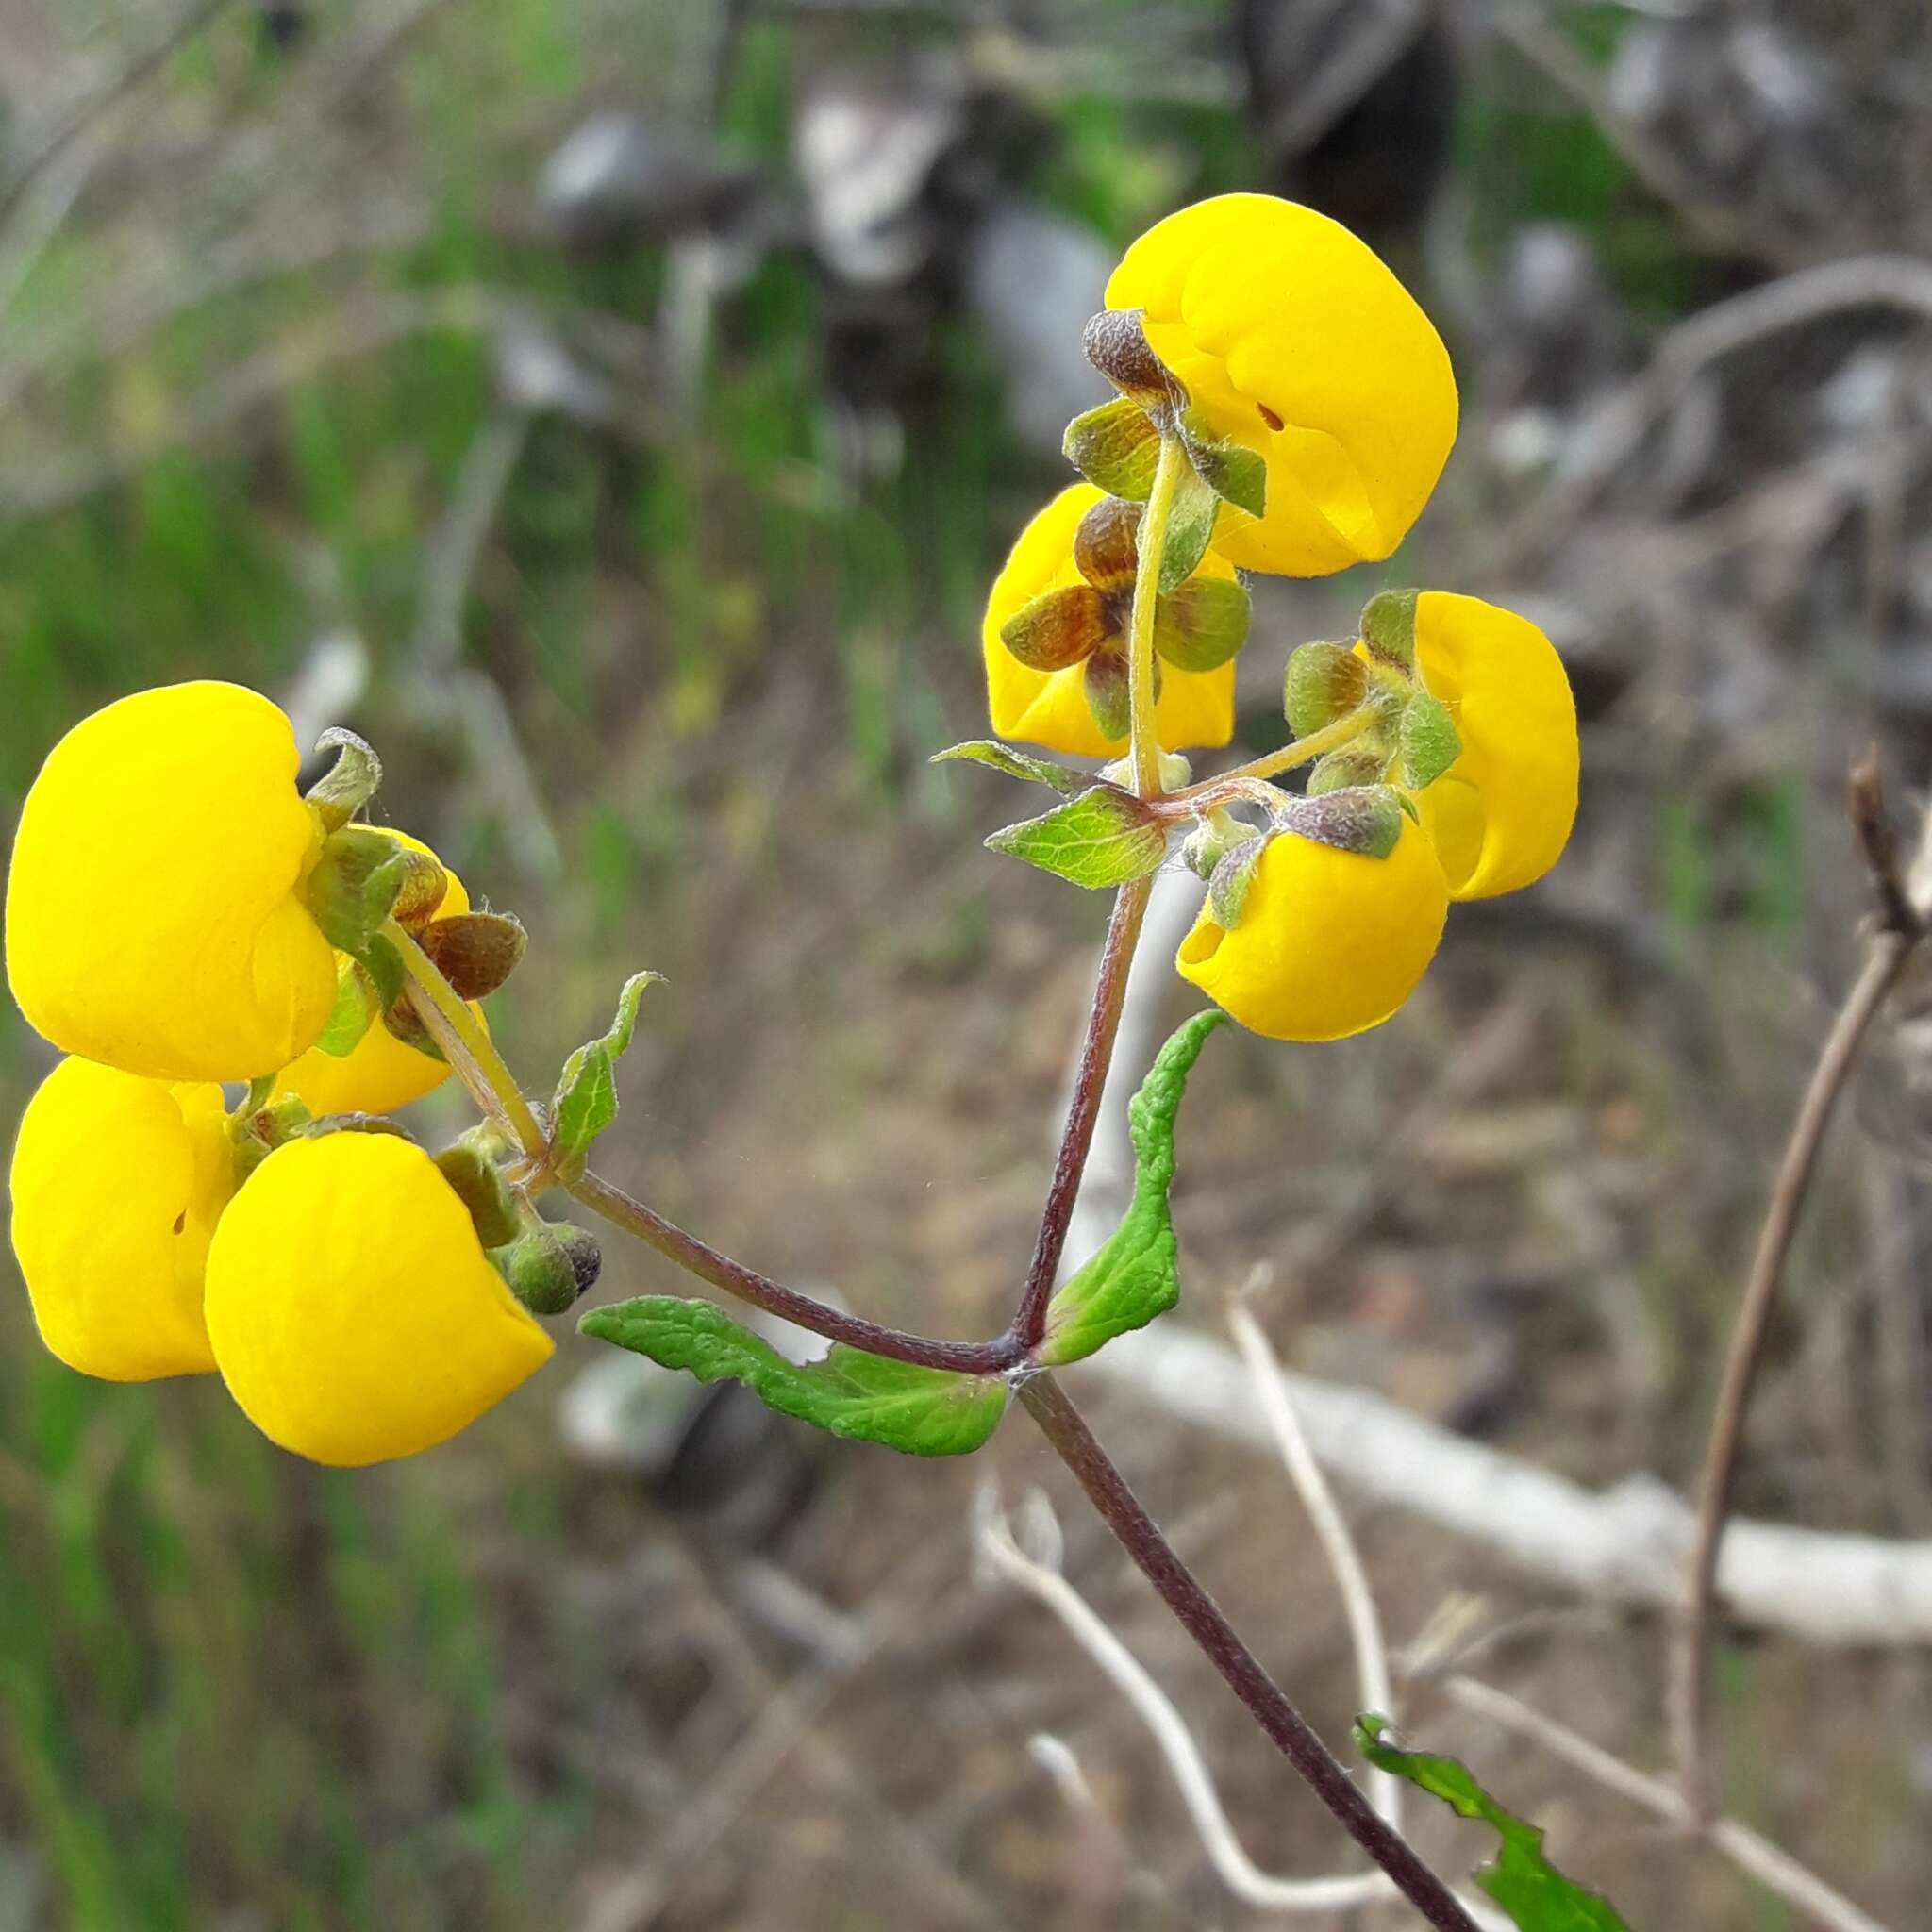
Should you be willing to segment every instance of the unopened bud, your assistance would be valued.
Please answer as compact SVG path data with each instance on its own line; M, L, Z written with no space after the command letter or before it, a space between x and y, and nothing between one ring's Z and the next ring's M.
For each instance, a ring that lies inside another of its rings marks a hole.
M496 1250L493 1257L516 1298L535 1315L554 1315L567 1310L582 1291L596 1280L602 1258L593 1237L564 1223L555 1225L540 1223L530 1225L512 1242Z
M1185 391L1147 344L1141 311L1106 309L1090 318L1083 332L1082 348L1089 361L1120 391L1151 410L1185 404Z

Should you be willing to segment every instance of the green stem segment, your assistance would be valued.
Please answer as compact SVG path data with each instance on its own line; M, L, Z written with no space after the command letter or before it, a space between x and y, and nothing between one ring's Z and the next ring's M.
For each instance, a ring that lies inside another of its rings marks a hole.
M1188 801L1205 804L1220 790L1238 780L1266 780L1346 746L1376 723L1383 714L1379 704L1372 701L1320 729L1231 771L1199 782L1171 795L1170 803Z
M1188 456L1178 438L1163 434L1145 511L1141 525L1129 640L1130 750L1136 792L1142 798L1156 797L1161 790L1154 682L1154 636L1157 600L1169 523Z

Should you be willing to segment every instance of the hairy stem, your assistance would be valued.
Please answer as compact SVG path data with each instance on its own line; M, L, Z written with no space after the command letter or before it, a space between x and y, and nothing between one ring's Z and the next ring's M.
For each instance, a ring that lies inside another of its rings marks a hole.
M678 1227L613 1184L588 1171L562 1184L573 1198L601 1217L641 1240L675 1265L726 1293L832 1341L922 1366L973 1374L996 1374L1012 1367L1021 1354L1008 1338L981 1343L960 1343L921 1337L837 1310L737 1262Z
M1155 797L1161 791L1154 683L1154 636L1157 601L1168 527L1183 469L1190 459L1177 437L1163 435L1138 541L1138 558L1129 631L1129 679L1131 758L1136 792L1142 798Z
M1228 772L1196 783L1172 794L1169 803L1196 800L1206 803L1218 791L1241 780L1263 780L1313 760L1354 741L1382 716L1379 701L1371 700L1337 721Z
M393 918L384 924L383 934L397 950L408 978L407 991L411 1007L482 1111L512 1136L525 1160L541 1165L548 1161L548 1139L511 1073L483 1027L414 938Z
M1124 1008L1128 976L1151 897L1152 878L1142 878L1119 888L1104 944L1071 1102L1025 1284L1008 1334L1024 1354L1038 1346L1043 1333L1049 1298L1057 1275L1097 1122Z
M1453 1894L1368 1803L1358 1788L1257 1659L1145 1510L1052 1374L1042 1371L1020 1383L1020 1399L1120 1542L1262 1730L1340 1823L1439 1932L1476 1932L1474 1924Z

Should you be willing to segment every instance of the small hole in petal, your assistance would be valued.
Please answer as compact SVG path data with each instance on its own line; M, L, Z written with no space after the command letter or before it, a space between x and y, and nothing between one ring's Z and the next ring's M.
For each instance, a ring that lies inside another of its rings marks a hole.
M176 1218L173 1225L173 1232L177 1235L184 1233L186 1221L185 1208Z
M1264 404L1257 404L1258 414L1271 431L1279 432L1285 428L1284 420Z

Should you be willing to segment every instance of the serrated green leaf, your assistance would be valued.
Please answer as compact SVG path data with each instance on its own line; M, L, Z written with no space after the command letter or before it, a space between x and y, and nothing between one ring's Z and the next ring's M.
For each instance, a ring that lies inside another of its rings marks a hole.
M335 1002L314 1046L331 1058L345 1058L352 1053L380 1016L374 987L365 969L346 955L337 956L337 990Z
M1169 1205L1169 1191L1175 1169L1174 1124L1185 1084L1208 1034L1226 1020L1221 1010L1210 1008L1191 1017L1168 1038L1128 1107L1128 1124L1136 1159L1133 1196L1124 1216L1106 1243L1058 1290L1049 1306L1039 1358L1055 1367L1090 1356L1118 1334L1143 1326L1176 1305L1179 1291L1176 1242Z
M1629 1926L1602 1894L1574 1884L1550 1864L1542 1853L1544 1831L1504 1808L1490 1797L1465 1765L1456 1758L1405 1750L1380 1741L1389 1721L1374 1713L1358 1716L1355 1725L1356 1744L1369 1761L1445 1803L1461 1817L1489 1824L1500 1837L1497 1858L1475 1871L1474 1882L1496 1902L1523 1932L1629 1932Z
M1092 786L1077 797L1041 817L1003 828L984 841L990 849L1010 855L1075 884L1093 889L1116 886L1157 871L1166 853L1166 830L1136 798L1111 785Z
M557 1170L567 1175L580 1167L592 1141L610 1124L618 1109L614 1077L615 1063L630 1043L643 990L663 976L650 971L632 975L623 987L611 1028L603 1036L577 1048L564 1063L555 1093L551 1117L551 1138Z
M1141 405L1124 395L1075 418L1067 427L1063 446L1065 455L1087 480L1109 495L1138 501L1145 500L1151 489L1158 453L1158 431Z
M1071 798L1088 783L1086 774L1066 770L1053 762L991 741L974 741L955 745L931 756L929 763L967 760L977 762L1015 777L1043 784Z
M1211 539L1221 500L1191 466L1184 462L1180 468L1168 525L1158 586L1158 592L1164 596L1176 591L1197 569ZM1144 547L1144 530L1141 540Z
M1008 1391L1002 1379L920 1367L839 1344L821 1361L796 1365L708 1302L664 1296L648 1296L591 1310L579 1321L580 1332L648 1357L664 1367L690 1372L702 1383L732 1378L746 1385L771 1408L842 1437L876 1442L908 1454L934 1457L970 1453L988 1441L1004 1413Z

